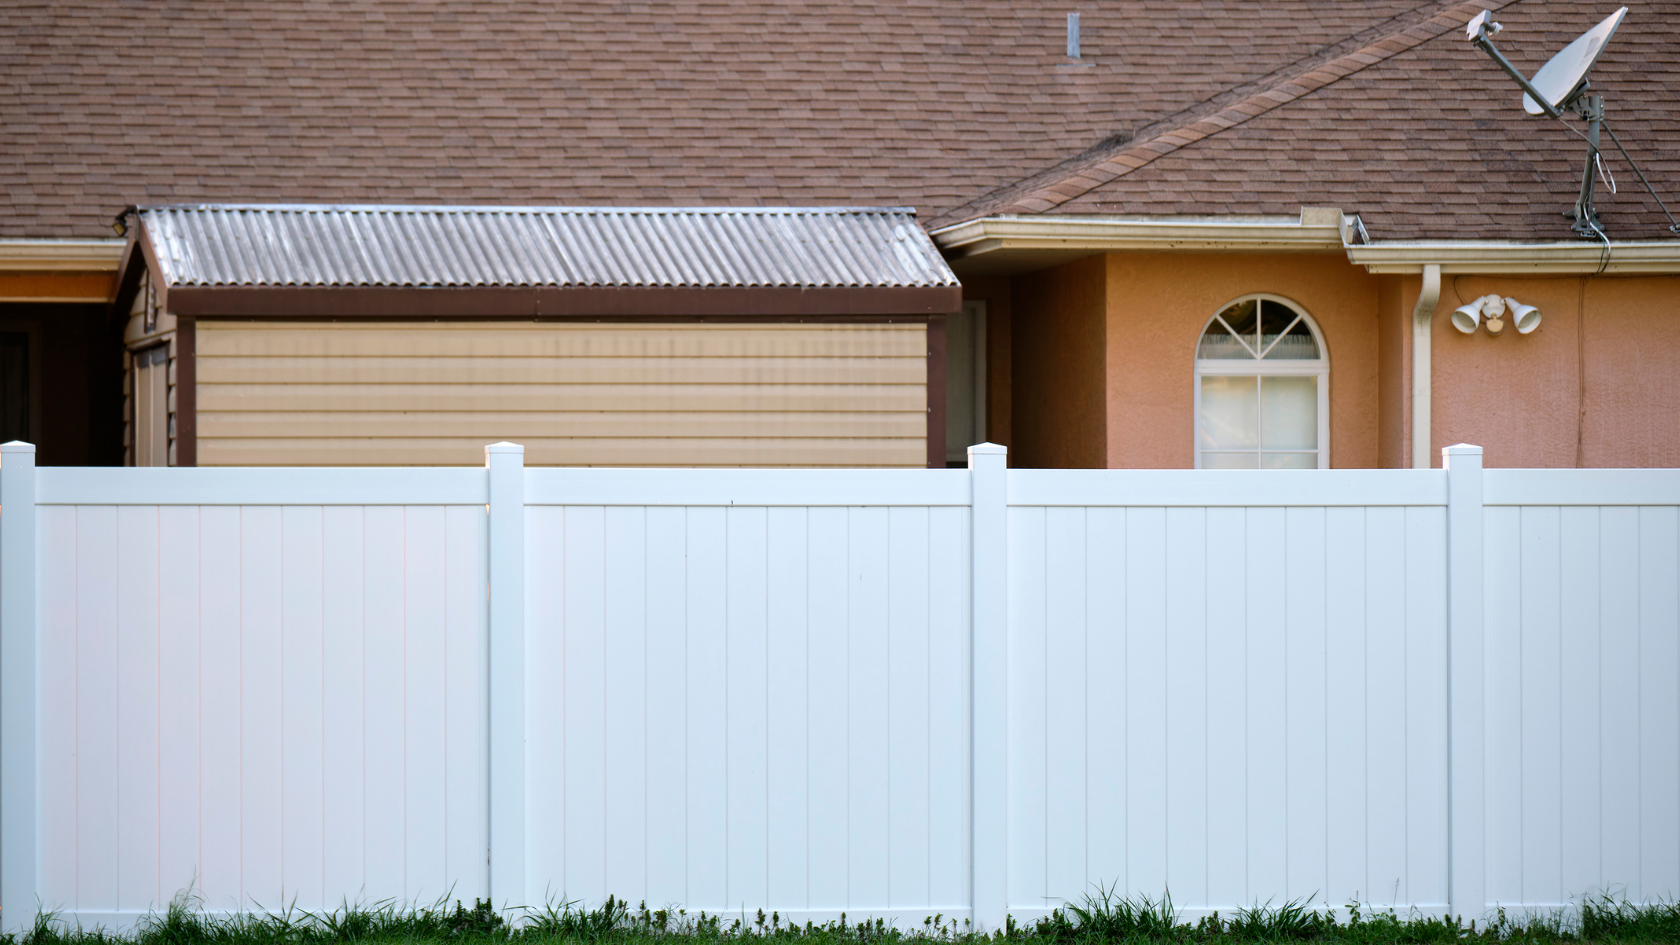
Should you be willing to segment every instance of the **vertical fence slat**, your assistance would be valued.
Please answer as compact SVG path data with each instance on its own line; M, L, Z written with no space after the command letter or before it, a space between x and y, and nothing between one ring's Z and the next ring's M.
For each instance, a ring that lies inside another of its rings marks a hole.
M735 507L727 511L727 734L724 745L727 755L729 792L727 853L729 882L725 902L767 902L769 882L765 858L770 839L768 786L764 762L768 741L769 714L767 670L768 644L767 509Z
M1448 676L1447 706L1443 706L1449 727L1447 767L1448 777L1449 884L1446 891L1449 913L1475 920L1485 910L1486 802L1484 775L1486 767L1484 716L1485 669L1484 612L1484 534L1485 522L1481 448L1461 444L1443 449L1443 465L1448 474L1447 566Z
M983 929L1002 928L1008 907L1007 784L1008 666L1008 564L1007 477L1004 447L982 443L968 449L971 480L971 518L972 670L971 715L973 730L971 837L973 845L971 894L974 922Z
M200 617L199 594L200 560L200 511L195 507L160 507L159 512L160 597L159 602L159 861L159 898L165 902L192 889L199 876L200 826Z
M159 642L159 508L151 506L127 506L116 509L117 691L119 741L117 762L119 798L117 824L118 884L117 909L143 911L158 904L160 892L158 879L160 790L158 711Z
M809 510L809 627L807 639L809 665L807 707L809 745L821 747L809 754L808 835L808 899L811 908L840 910L847 906L849 863L847 844L848 801L846 752L841 748L847 744L847 694L849 689L848 512L842 508L813 508Z
M885 904L893 908L917 908L929 904L929 635L929 510L924 508L895 508L888 510L888 664L888 889Z
M631 901L647 898L647 842L645 810L647 799L647 592L647 509L614 507L604 510L603 582L604 586L605 785L605 887L608 892Z
M1326 813L1328 840L1326 901L1338 907L1369 893L1365 823L1366 771L1366 609L1365 512L1364 508L1330 508L1326 513L1326 694L1327 718L1326 747L1327 783Z
M1078 896L1087 887L1086 726L1088 715L1085 672L1087 635L1086 614L1085 509L1074 508L1045 509L1041 602L1044 623L1043 686L1045 705L1045 774L1047 803L1045 833L1045 892L1050 903Z
M1042 908L1046 894L1046 828L1047 812L1045 751L1047 736L1045 663L1047 588L1046 509L1030 507L1008 510L1009 550L1008 709L1007 763L1008 819L1008 896L1011 909Z
M446 509L446 624L445 681L446 731L442 753L445 765L447 820L445 827L446 871L459 899L475 899L488 896L488 694L486 686L489 672L484 590L487 573L485 511L480 507L456 506Z
M766 756L768 782L767 811L771 828L767 853L769 902L802 909L810 906L808 837L809 757L809 683L811 672L828 673L831 668L811 665L808 659L810 605L807 593L809 536L806 508L772 508L767 511L767 700L776 709L768 713Z
M647 893L650 904L687 901L687 749L685 719L687 700L687 653L686 510L666 507L647 510L647 766Z
M498 908L529 904L526 876L528 845L526 817L525 727L526 641L525 612L525 521L523 447L503 442L485 447L489 500L488 516L489 716L489 886L491 898Z
M324 883L323 782L324 687L323 672L323 510L319 507L297 506L282 509L281 613L282 687L282 740L281 747L282 824L281 877L284 893L304 908L319 909L328 905Z
M364 894L370 901L407 900L406 873L407 862L405 760L405 647L404 508L400 506L374 506L365 508L364 611L364 783L365 799Z
M447 704L447 575L446 510L443 506L404 507L403 566L404 648L403 679L404 868L405 895L412 901L434 901L450 893L452 878L447 871L446 829L448 818L446 780L448 749Z
M35 449L31 444L13 442L0 446L0 905L37 902L43 881L42 832L50 822L43 819L41 748L37 741L43 693L38 688L45 655L37 608L37 568L38 560ZM6 931L22 933L34 919L25 908L0 909L0 922ZM44 587L52 589L52 573L46 573ZM54 606L49 597L44 610Z
M1639 612L1640 636L1640 756L1641 854L1640 875L1644 898L1672 900L1680 894L1680 684L1680 616L1676 575L1680 573L1680 527L1675 506L1641 508L1639 522L1640 560Z
M1560 713L1562 722L1561 852L1563 897L1577 901L1607 881L1601 870L1601 819L1586 813L1602 810L1600 773L1603 769L1602 745L1598 736L1603 695L1600 689L1599 509L1591 507L1562 508L1558 571L1569 578L1560 581L1561 655Z
M1127 708L1124 681L1127 672L1126 637L1127 510L1119 508L1092 508L1087 511L1085 532L1087 651L1084 679L1087 696L1086 765L1087 808L1086 871L1091 882L1124 888L1127 881L1126 831L1128 805L1126 755Z
M603 900L608 892L605 874L607 839L604 828L605 801L605 664L604 509L600 507L567 506L562 527L564 544L562 622L552 630L562 635L564 674L558 674L564 730L562 743L544 745L542 750L562 753L564 769L564 885L557 891L589 908Z
M1287 896L1313 899L1328 906L1327 844L1327 763L1325 579L1325 510L1321 508L1293 508L1286 510L1286 555L1285 562L1286 640L1284 654L1287 664L1285 753L1288 782L1287 835Z
M1641 825L1640 820L1640 688L1627 682L1638 679L1641 671L1639 604L1639 509L1635 507L1603 508L1600 527L1602 555L1598 566L1603 590L1601 602L1603 687L1602 719L1598 735L1603 764L1599 774L1604 791L1601 823L1604 832L1603 869L1607 882L1626 883L1626 895L1637 901L1647 896L1640 878Z
M969 657L970 597L969 516L967 508L938 508L930 511L930 586L929 747L929 850L929 904L948 915L969 903L970 862L969 763L970 752L969 701L970 661Z
M890 798L888 686L889 641L888 626L888 509L879 507L849 508L848 617L848 727L846 752L848 767L848 901L853 909L882 909L888 902L890 859L887 813Z
M1246 514L1241 508L1210 508L1206 513L1208 578L1205 601L1208 628L1207 701L1208 745L1206 764L1211 775L1208 784L1208 899L1214 902L1250 903L1247 862L1247 673L1247 559Z
M323 785L323 882L329 906L342 904L345 890L362 888L365 875L365 814L366 810L364 717L365 697L365 510L359 507L327 507L322 512L322 649Z
M718 912L735 905L728 902L727 847L728 782L727 753L721 749L727 736L727 613L726 580L727 550L725 509L695 507L687 510L687 661L686 665L687 787L687 901L691 907Z

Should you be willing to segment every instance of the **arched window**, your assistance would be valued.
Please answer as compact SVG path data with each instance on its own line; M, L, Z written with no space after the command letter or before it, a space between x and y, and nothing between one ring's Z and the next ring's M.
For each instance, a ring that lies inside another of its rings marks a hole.
M1210 469L1295 469L1328 467L1328 358L1320 332L1307 315L1291 303L1276 296L1256 294L1232 302L1210 320L1201 337L1196 354L1196 467Z

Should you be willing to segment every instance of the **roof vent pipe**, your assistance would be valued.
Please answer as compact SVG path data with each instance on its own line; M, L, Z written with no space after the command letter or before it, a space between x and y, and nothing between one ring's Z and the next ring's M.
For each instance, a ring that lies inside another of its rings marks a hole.
M1076 60L1080 58L1080 13L1071 11L1067 16L1067 27L1066 52L1067 58Z
M1440 295L1440 265L1427 263L1423 268L1422 286L1413 314L1412 401L1412 468L1431 469L1430 445L1431 431L1431 337L1432 317Z

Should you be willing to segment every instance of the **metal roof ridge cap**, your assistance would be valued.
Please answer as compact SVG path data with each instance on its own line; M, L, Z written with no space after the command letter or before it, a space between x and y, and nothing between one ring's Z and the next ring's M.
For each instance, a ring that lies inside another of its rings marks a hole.
M798 206L776 207L744 206L623 206L601 205L479 205L375 203L185 203L145 204L137 206L137 212L189 211L352 212L493 213L730 214L751 214L772 215L812 213L833 215L844 214L880 214L916 217L916 208L907 206Z

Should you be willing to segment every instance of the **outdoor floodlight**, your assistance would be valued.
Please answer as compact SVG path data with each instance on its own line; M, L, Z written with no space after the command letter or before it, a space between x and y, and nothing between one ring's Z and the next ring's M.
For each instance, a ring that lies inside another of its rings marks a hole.
M1505 327L1504 317L1509 310L1511 320L1519 333L1528 334L1537 328L1541 319L1541 314L1537 307L1521 303L1513 298L1490 294L1473 300L1455 309L1451 317L1453 327L1466 334L1471 334L1484 324L1489 335L1499 335Z
M1480 321L1480 302L1476 301L1462 305L1455 309L1451 317L1453 327L1462 332L1468 334L1475 333Z
M1521 303L1514 299L1508 297L1503 300L1506 306L1510 309L1514 326L1520 334L1528 334L1537 328L1541 321L1541 313L1537 307Z

